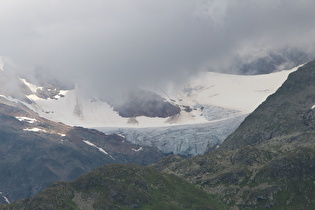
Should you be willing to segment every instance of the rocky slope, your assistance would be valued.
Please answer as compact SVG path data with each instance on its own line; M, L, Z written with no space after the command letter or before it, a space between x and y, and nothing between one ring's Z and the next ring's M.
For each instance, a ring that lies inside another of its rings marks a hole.
M155 162L161 158L163 154L157 150L147 147L142 147L127 142L123 136L115 135L106 135L98 131L79 127L73 127L69 126L42 118L15 99L4 97L0 97L0 182L1 202L7 202L4 197L11 201L20 198L28 197L34 195L44 188L54 182L62 180L72 180L76 178L80 175L102 165L112 163L134 163L145 165Z
M274 209L314 209L315 205L315 133L314 129L315 79L315 61L312 61L290 75L288 79L276 93L272 95L250 115L244 121L238 129L224 142L220 148L208 154L185 160L175 156L166 158L154 167L163 171L177 175L196 185L200 186L209 193L216 195L218 200L235 209L269 208Z
M57 183L43 191L34 197L29 199L18 201L6 206L0 206L1 209L22 209L26 210L41 209L49 210L58 209L80 209L84 210L93 209L223 209L224 207L203 191L175 176L159 172L153 169L132 165L109 165L96 169L73 182L65 182Z

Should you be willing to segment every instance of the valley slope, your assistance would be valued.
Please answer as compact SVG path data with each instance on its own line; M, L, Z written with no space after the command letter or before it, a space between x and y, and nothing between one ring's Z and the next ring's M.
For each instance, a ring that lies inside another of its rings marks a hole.
M132 144L126 141L124 137L117 135L106 135L96 130L82 128L69 126L61 123L53 122L39 116L21 103L15 100L9 100L4 97L0 97L0 193L0 202L5 203L19 199L33 196L46 187L57 181L66 180L73 180L82 174L90 171L95 168L105 164L116 163L134 163L142 165L146 165L158 161L164 155L156 149Z

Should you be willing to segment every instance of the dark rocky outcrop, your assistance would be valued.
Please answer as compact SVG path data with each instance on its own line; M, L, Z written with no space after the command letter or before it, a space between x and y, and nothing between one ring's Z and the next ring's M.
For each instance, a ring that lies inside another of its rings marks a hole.
M159 95L152 92L139 89L135 89L128 92L122 102L113 104L115 111L118 111L119 115L123 117L131 117L129 118L141 116L152 117L159 117L164 118L175 115L180 113L180 108L168 102Z

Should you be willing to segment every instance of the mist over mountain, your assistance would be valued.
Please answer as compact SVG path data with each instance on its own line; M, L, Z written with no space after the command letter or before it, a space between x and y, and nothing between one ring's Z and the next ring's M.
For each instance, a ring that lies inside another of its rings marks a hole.
M270 0L255 2L248 0L243 1L211 0L186 1L179 0L152 2L137 1L132 3L126 0L118 2L96 0L91 2L81 0L76 3L32 0L27 2L12 1L2 1L0 11L0 28L1 32L0 47L0 55L6 57L5 69L27 75L34 71L43 71L60 80L70 83L74 82L83 86L85 91L99 94L108 97L121 97L120 93L127 89L145 85L150 86L163 86L169 83L180 85L197 72L210 70L234 72L257 72L258 68L252 68L251 63L256 62L263 68L267 57L272 56L268 71L292 61L285 60L288 53L283 52L291 49L309 56L314 50L314 13L315 7L312 0L306 0L302 2L278 0ZM305 58L294 62L295 66L309 60Z
M284 69L290 69L294 67L299 65L304 64L314 59L314 53L309 53L296 48L295 49L291 48L286 48L275 51L267 52L265 54L263 53L259 56L248 56L246 60L240 57L234 57L233 65L225 69L221 69L222 72L229 73L234 73L248 75L263 74L267 74L273 72L280 71ZM213 69L209 70L218 71Z

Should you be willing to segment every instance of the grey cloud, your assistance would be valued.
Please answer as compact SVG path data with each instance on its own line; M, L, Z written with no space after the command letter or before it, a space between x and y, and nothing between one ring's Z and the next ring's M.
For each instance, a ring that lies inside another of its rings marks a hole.
M314 51L315 38L315 2L311 0L266 0L262 1L244 0L233 1L223 0L162 0L158 1L124 0L117 1L101 0L82 0L72 1L46 0L48 1L34 0L25 1L15 0L6 1L2 0L0 10L0 55L10 57L16 65L14 69L23 73L39 68L47 70L53 75L76 81L87 87L92 91L99 90L103 93L118 92L126 88L140 85L160 85L167 82L181 82L200 70L232 68L236 57L245 60L253 59L269 52L287 47L298 48L305 51Z

